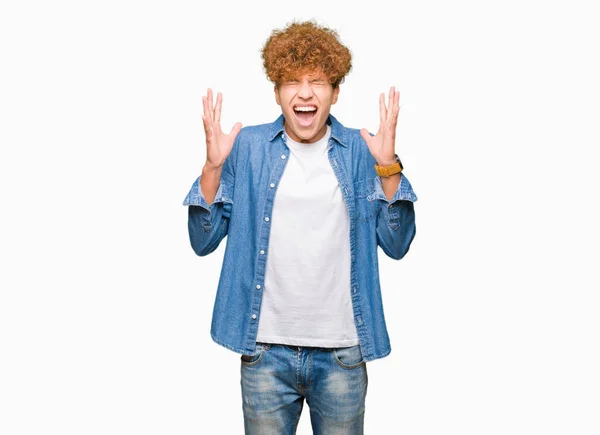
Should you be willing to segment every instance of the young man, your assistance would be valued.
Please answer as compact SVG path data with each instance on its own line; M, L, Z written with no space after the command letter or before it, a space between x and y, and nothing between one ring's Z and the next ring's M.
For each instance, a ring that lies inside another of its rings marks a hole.
M305 399L310 409L311 424L315 434L362 434L368 377L365 362L388 356L391 349L384 319L378 272L377 246L390 258L401 259L407 252L416 232L413 202L417 200L396 153L395 135L399 106L399 94L392 86L386 104L382 93L379 100L380 124L376 135L342 126L330 113L330 106L336 103L342 81L351 69L351 53L338 39L336 32L309 21L290 25L282 31L274 31L261 51L267 76L274 84L275 98L283 113L272 123L242 128L238 122L228 135L222 132L220 122L222 95L218 93L215 106L211 89L203 100L207 152L206 163L183 203L190 206L188 224L191 246L200 257L213 252L224 237L228 236L210 332L214 342L241 354L241 387L246 434L294 434Z

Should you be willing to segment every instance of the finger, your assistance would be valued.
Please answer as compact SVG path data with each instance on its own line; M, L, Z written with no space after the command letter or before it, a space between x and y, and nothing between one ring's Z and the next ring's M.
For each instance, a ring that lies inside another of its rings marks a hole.
M206 137L206 140L209 141L212 137L212 130L210 122L207 116L202 116L204 129Z
M203 108L204 116L206 116L208 122L212 123L213 118L212 113L209 106L208 97L204 96L203 97Z
M213 100L213 93L211 88L208 88L207 92L208 96L207 98L208 100L208 107L210 111L211 122L212 121L214 121L214 112L213 114L214 109Z
M392 86L389 91L388 98L388 103L387 108L388 108L386 121L387 119L388 123L391 119L393 112L395 92L395 88L396 87Z
M217 94L217 99L216 101L214 121L217 123L220 123L221 114L222 106L222 95L219 91Z
M395 95L394 114L393 121L394 125L397 123L398 115L400 109L399 102L400 96L400 92L398 91L396 91Z
M384 100L384 93L381 93L380 96L379 100L380 116L380 124L383 125L385 121L386 117L386 110Z

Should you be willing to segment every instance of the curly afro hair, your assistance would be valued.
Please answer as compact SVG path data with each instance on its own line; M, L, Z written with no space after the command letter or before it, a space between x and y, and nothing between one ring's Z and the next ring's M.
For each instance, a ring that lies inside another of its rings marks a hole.
M324 26L320 26L312 21L292 22L283 30L274 30L262 49L263 66L269 80L278 86L282 81L292 78L300 72L322 70L334 88L338 87L352 68L350 50L339 41L339 36L337 32Z

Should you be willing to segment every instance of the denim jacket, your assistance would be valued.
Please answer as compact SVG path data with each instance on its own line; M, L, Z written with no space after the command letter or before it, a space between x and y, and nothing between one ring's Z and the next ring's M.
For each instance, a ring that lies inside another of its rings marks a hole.
M217 343L237 353L252 355L255 350L265 274L266 260L269 250L270 218L278 185L286 166L290 152L285 141L284 118L281 114L274 123L244 127L237 136L230 154L224 162L219 186L213 203L208 205L201 191L200 176L193 184L183 203L188 206L188 227L191 246L198 256L204 256L214 251L226 235L227 240L212 318L211 337ZM368 361L387 356L391 349L383 311L378 268L378 245L387 256L399 260L406 254L415 235L414 201L418 199L403 172L398 188L391 200L386 199L381 181L374 168L376 162L358 130L344 127L330 114L327 122L332 128L327 150L329 160L338 181L350 217L351 297L355 324L364 360Z

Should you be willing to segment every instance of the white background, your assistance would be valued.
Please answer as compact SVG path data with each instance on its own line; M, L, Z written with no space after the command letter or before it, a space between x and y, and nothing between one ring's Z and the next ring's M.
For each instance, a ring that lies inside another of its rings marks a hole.
M228 131L236 121L249 125L273 121L280 112L262 68L260 49L273 28L283 28L291 19L314 19L337 30L353 54L353 67L331 112L346 126L377 131L379 94L394 85L402 92L397 149L417 195L417 234L409 253L399 262L380 254L381 282L393 353L368 365L369 381L365 427L366 434L579 434L600 434L600 341L598 259L598 169L600 78L598 17L588 2L499 1L337 2L304 0L300 2L6 1L0 7L0 184L2 204L0 235L0 434L242 434L243 430L238 355L212 342L208 332L225 243L209 257L196 257L189 244L184 196L201 170L205 156L201 98L209 86L224 93L223 127ZM297 433L312 433L306 406Z

